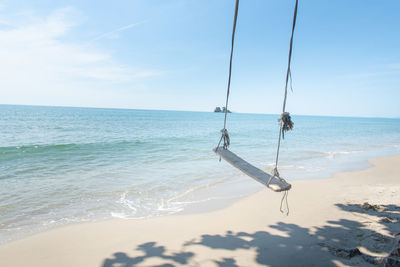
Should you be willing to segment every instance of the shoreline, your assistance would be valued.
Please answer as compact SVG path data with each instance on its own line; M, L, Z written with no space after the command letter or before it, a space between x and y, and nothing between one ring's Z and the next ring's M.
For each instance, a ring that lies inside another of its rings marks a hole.
M277 195L280 200L281 198L281 192L274 192L251 178L243 174L238 170L237 171L240 175L245 177L246 180L235 181L235 183L242 183L245 181L250 181L251 185L247 185L247 191L241 195L236 195L229 198L227 197L223 197L210 200L206 200L192 203L188 204L183 210L172 214L167 215L155 216L156 217L173 216L178 215L201 214L222 210L228 208L235 203L265 190L273 194ZM395 152L390 153L385 153L385 155L361 160L360 161L359 165L356 166L345 168L344 167L345 171L333 172L329 176L325 177L315 178L304 178L287 181L292 184L302 181L315 181L331 179L335 179L336 176L344 174L350 174L356 172L364 171L375 167L374 161L378 160L383 160L387 158L399 156L400 158L400 154ZM261 168L264 171L270 172L270 170L265 170L265 168ZM149 219L154 217L148 218L139 218L142 219ZM224 182L218 186L224 185ZM211 208L210 206L211 202L213 204ZM208 205L208 206L203 208L204 205ZM127 220L136 218L126 218L129 219ZM225 202L225 204L221 203Z
M218 158L212 151L212 145L216 145L221 118L212 113L203 114L133 111L129 113L112 110L53 109L41 107L1 107L5 114L3 124L11 126L2 134L1 161L5 163L0 179L1 211L0 244L52 229L83 222L103 221L115 218L143 218L164 216L179 212L183 209L195 213L200 209L206 211L228 206L239 198L260 190L262 186L245 176L225 162L218 162ZM358 169L368 166L366 159L383 156L393 152L400 153L398 121L382 119L359 119L300 117L296 121L296 129L282 148L282 159L279 169L282 176L289 181L293 179L325 178L336 172ZM276 117L267 115L254 116L242 114L231 118L231 129L233 140L232 151L256 166L268 170L273 169L276 141ZM20 131L29 133L30 138L12 134ZM206 200L220 198L210 203Z
M197 213L183 212L176 214L146 219L113 219L105 221L81 223L57 228L18 240L0 245L0 256L8 266L24 266L28 262L33 266L110 266L114 263L131 263L147 265L159 264L190 265L201 262L207 265L216 266L220 263L229 263L258 266L268 265L275 266L283 260L285 266L300 264L323 263L329 266L340 265L368 265L367 256L371 259L385 257L392 246L394 234L400 233L400 200L397 196L400 192L400 154L367 161L373 166L361 170L338 173L329 178L292 181L293 187L289 195L290 214L288 218L279 212L280 194L260 189L260 191L238 200L221 209ZM335 256L334 251L356 249L360 251L361 255L342 257ZM369 203L372 208L363 209L363 203Z
M73 221L68 223L58 224L58 222L53 226L43 226L30 230L24 229L23 233L12 237L5 241L0 240L0 246L31 237L37 235L62 228L82 224L98 223L116 220L142 220L179 215L202 214L225 209L237 202L252 195L264 190L270 191L263 185L243 174L238 170L234 169L236 174L234 180L230 180L223 182L216 182L213 186L204 185L189 194L185 193L182 195L189 195L193 198L178 211L173 211L169 213L139 217L122 217L112 215L112 218L99 218L92 220ZM357 159L358 165L344 168L350 170L342 172L332 172L329 176L318 178L302 178L290 181L292 182L306 180L321 180L330 179L338 173L354 172L364 170L375 166L369 161L376 159L384 158L396 155L400 155L393 151L389 155L381 156L369 159ZM282 195L271 190L271 194L276 194L280 200ZM178 200L182 196L178 196L173 198ZM264 171L270 172L270 170L263 168ZM198 194L195 198L192 194ZM232 168L228 163L224 162L231 168ZM224 191L221 195L220 191ZM183 202L187 201L183 198Z

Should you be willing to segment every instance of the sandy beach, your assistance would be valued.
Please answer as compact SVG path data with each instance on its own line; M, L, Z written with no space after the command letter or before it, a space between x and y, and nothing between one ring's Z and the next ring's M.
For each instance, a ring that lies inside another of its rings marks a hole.
M175 215L142 220L113 220L95 223L84 223L56 229L0 246L0 266L8 266L186 266L367 266L378 263L387 257L395 246L396 234L400 233L400 155L370 160L373 166L364 170L337 174L329 179L295 181L289 195L290 215L285 217L279 210L281 195L268 190L264 190L236 202L224 209L204 213ZM398 259L393 255L392 261Z
M248 1L46 1L0 1L0 146L0 267L122 267L145 266L165 267L192 266L233 267L240 266L305 267L314 266L400 266L400 51L400 37L398 33L400 1ZM271 174L285 179L270 179Z

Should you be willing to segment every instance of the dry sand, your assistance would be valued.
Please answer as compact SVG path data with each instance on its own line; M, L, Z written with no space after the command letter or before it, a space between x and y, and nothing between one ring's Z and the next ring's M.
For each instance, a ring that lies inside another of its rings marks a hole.
M400 233L400 155L370 160L373 167L360 171L336 174L330 179L295 181L289 195L290 215L287 217L279 212L281 194L265 190L238 201L226 208L208 213L177 215L141 220L112 220L104 222L79 224L53 230L0 246L0 266L167 266L369 266L372 262L388 255L394 245L396 233ZM361 205L366 202L372 205Z

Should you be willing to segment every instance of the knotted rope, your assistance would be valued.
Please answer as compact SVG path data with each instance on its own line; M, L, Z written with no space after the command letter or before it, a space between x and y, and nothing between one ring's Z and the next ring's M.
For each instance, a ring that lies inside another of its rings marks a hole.
M222 146L226 149L227 149L230 143L229 135L227 130L226 127L227 116L228 110L228 104L230 91L231 77L232 67L233 55L234 45L235 35L237 20L239 4L239 0L236 0L233 27L232 33L231 48L230 57L229 72L227 88L226 102L225 106L224 127L221 131L222 135L217 147L217 149L218 149L222 140L224 140L224 145Z
M294 124L291 119L290 113L288 112L283 112L278 120L279 123L282 130L282 139L284 139L284 133L293 129L294 125Z
M284 139L284 132L288 131L293 129L294 125L291 119L289 112L285 112L286 105L288 84L290 78L290 85L292 92L292 84L291 71L290 67L293 43L293 39L297 15L298 0L296 0L294 12L293 23L291 35L286 78L284 96L283 104L282 113L278 121L280 126L277 149L276 156L275 167L273 171L273 175L268 182L268 186L274 176L281 180L285 180L280 177L278 170L278 163L281 138ZM227 89L226 102L225 106L224 127L221 131L221 137L217 146L217 150L219 148L222 141L224 141L223 148L226 149L230 146L230 140L228 132L226 128L227 117L228 109L228 105L230 90L231 78L234 43L237 20L239 4L239 0L236 0L233 26L232 35L231 48L228 80ZM283 202L286 198L287 216L289 213L289 208L287 199L288 191L286 190L281 201L281 205L280 209L283 213L282 206Z
M282 113L278 121L280 123L280 127L278 141L276 156L275 165L275 169L279 176L278 170L277 172L278 165L280 146L281 141L281 137L284 138L284 132L288 131L293 129L294 124L291 119L289 112L284 111L286 110L287 91L288 87L289 79L291 76L291 67L290 69L292 52L293 43L293 39L297 16L298 0L296 0L294 12L293 23L291 35L289 52L288 61L288 65L287 69L285 86Z
M287 92L289 80L290 78L290 87L293 92L292 86L291 71L291 60L293 43L293 39L297 16L298 0L296 0L295 4L293 20L291 36L290 43L288 59L288 64L286 76L283 105L282 113L278 121L280 126L277 149L276 156L275 166L273 175L270 180L271 182L272 177L276 177L283 180L279 175L278 168L279 152L280 150L281 136L283 140L285 132L293 129L294 125L290 117L290 113L285 111L286 108ZM280 210L283 214L282 205L284 200L286 199L286 204L287 210L286 215L290 214L289 213L289 207L287 199L288 195L288 191L286 190L282 197Z

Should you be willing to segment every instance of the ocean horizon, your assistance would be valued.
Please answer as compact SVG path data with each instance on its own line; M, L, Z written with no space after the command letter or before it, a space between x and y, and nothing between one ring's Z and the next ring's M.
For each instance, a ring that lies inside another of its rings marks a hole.
M219 142L224 113L193 111L142 110L134 109L65 107L10 105L0 105L0 243L5 243L25 236L68 224L117 218L144 218L179 213L192 204L213 200L233 200L263 189L261 185L219 159L212 150ZM282 143L279 165L280 174L289 181L305 179L328 178L334 173L362 169L369 166L368 159L400 153L400 118L378 118L293 115L294 130L286 134ZM229 113L227 126L231 139L231 150L257 167L269 171L273 169L279 128L277 120L280 115L240 113Z
M215 112L212 108L208 111L200 110L189 110L167 109L155 109L139 108L117 107L109 107L87 106L81 106L59 105L43 105L39 104L35 105L23 104L0 104L0 106L29 107L57 108L71 108L92 109L96 109L119 110L125 110L148 111L163 111L170 112L168 111L175 112L188 112L211 113L224 113L222 112ZM331 115L323 114L319 115L305 114L295 114L295 116L321 117L346 118L355 118L378 119L400 119L400 117L382 116L355 116L345 115L341 116L337 115ZM235 113L236 114L259 115L275 115L279 117L280 113L270 113L248 112L244 112L232 110L229 109L229 114Z

